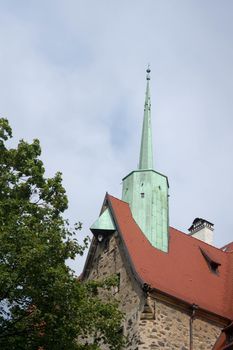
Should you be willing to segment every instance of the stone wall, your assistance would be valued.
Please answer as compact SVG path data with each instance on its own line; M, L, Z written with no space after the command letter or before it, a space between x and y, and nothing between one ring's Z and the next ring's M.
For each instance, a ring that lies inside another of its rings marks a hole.
M142 314L139 325L140 341L139 350L155 349L160 349L169 350L173 349L188 350L190 349L190 313L186 312L181 309L165 303L163 301L150 299L150 303L151 313L153 313L153 319L150 314L147 320L147 316ZM211 350L221 332L222 326L219 326L209 321L201 319L197 317L193 319L192 327L193 339L192 344L193 342L192 350Z
M223 327L217 326L209 322L207 322L201 319L197 318L198 319L194 319L193 326L193 348L194 350L198 349L201 350L212 349L212 348L220 334Z

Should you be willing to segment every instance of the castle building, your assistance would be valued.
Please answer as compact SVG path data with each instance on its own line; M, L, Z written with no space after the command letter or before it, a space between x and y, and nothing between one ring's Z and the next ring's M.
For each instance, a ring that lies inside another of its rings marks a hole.
M104 199L99 217L91 227L93 237L82 276L85 280L96 279L102 279L108 276L119 275L119 285L114 291L115 296L120 302L120 308L125 314L123 330L128 339L127 349L132 350L164 349L197 350L214 350L233 349L233 242L220 249L213 246L213 224L201 218L196 218L190 228L188 234L169 226L169 185L167 177L153 168L153 159L151 122L150 69L147 68L147 80L139 165L138 169L124 177L123 182L122 199L118 199L107 193Z

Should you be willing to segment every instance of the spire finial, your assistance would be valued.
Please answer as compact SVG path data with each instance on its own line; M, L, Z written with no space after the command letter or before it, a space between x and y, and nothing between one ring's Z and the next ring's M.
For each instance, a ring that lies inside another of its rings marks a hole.
M149 80L150 80L150 76L151 68L150 70L150 65L148 62L148 66L146 72L147 72L146 79Z

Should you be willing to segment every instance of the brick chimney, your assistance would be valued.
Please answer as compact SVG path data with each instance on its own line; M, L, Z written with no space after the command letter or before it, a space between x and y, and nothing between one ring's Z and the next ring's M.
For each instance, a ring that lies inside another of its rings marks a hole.
M195 218L190 228L188 229L191 235L196 238L208 244L213 245L213 238L214 224L204 219L200 218Z

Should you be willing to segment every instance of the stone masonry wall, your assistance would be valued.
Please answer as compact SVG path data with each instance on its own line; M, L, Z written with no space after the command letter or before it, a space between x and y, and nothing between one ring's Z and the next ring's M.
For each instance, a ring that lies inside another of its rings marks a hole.
M194 350L198 349L201 350L212 349L212 348L215 343L221 332L222 327L214 325L203 320L196 318L198 319L194 319L193 326L193 348Z
M148 320L147 317L141 317L139 328L140 336L140 343L139 348L140 350L155 349L160 349L169 350L173 349L188 350L190 349L190 314L187 313L164 303L158 300L151 300L150 304L151 310L153 313L153 320L150 316ZM194 318L193 323L193 350L211 350L221 332L221 326L202 320L198 318Z

